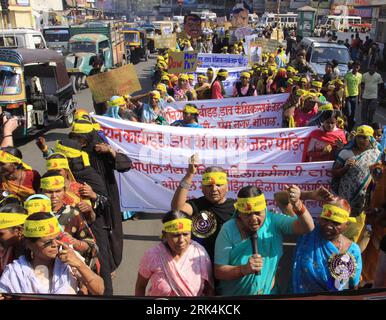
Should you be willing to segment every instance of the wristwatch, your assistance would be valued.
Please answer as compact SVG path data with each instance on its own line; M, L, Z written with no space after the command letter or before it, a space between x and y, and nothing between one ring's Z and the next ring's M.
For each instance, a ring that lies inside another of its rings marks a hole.
M181 187L181 188L189 190L191 185L191 184L186 182L185 180L181 180L180 185L179 183L179 187Z

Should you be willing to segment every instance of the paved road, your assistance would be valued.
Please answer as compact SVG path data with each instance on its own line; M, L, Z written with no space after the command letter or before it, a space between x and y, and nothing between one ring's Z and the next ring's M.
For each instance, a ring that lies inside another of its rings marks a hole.
M160 214L141 214L139 221L128 221L124 222L124 250L122 263L116 273L116 277L113 281L114 287L114 293L118 295L133 295L139 262L141 257L146 249L150 248L158 242L161 231ZM17 143L21 150L25 161L30 164L41 173L45 173L45 163L33 140ZM286 239L287 243L284 248L284 255L278 272L281 276L276 280L285 287L287 278L286 274L291 268L291 258L294 246L293 239ZM155 62L154 58L148 61L135 65L143 90L149 90L151 86L150 71ZM92 111L92 104L90 92L88 89L80 92L75 98L79 107ZM57 140L67 135L70 129L53 129L48 131L44 134L50 146ZM386 125L386 109L383 108L377 111L375 120L380 122Z

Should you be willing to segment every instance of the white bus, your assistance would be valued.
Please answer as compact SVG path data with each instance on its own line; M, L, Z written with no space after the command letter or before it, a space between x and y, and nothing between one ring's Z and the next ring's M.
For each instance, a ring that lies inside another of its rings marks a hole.
M279 14L279 23L281 27L287 26L288 27L296 26L297 24L297 15L296 13L288 12L290 13L285 13ZM265 25L263 26L269 25L271 26L277 22L277 14L273 13L265 13L261 16L259 25Z
M320 26L325 27L329 27L333 30L340 31L349 31L351 27L352 28L355 28L355 25L360 25L362 22L361 17L357 16L343 16L329 15L323 17Z
M204 10L200 12L191 12L191 14L195 14L201 17L202 21L215 21L217 18L217 14L213 12L206 10Z

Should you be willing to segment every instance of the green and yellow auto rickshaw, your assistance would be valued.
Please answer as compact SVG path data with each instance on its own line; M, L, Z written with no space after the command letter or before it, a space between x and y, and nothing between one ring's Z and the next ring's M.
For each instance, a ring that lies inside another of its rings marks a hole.
M53 50L47 49L0 49L0 104L1 114L9 118L16 115L19 119L19 127L15 133L15 137L25 137L59 120L67 127L71 126L73 121L76 106L73 100L73 88L69 80L64 61L64 57L60 54Z
M130 62L134 64L139 63L141 59L148 60L149 54L147 46L146 30L139 28L130 28L125 25L122 31L124 35L124 39L126 48L126 55L130 57Z

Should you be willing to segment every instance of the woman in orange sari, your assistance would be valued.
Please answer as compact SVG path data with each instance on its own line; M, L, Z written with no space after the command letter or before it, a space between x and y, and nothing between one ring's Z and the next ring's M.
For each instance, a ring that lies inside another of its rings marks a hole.
M40 176L38 172L34 170L28 165L22 161L22 154L19 149L12 147L5 147L0 149L0 165L1 185L1 189L5 190L12 194L16 195L24 201L29 196L36 193L39 189L40 181Z
M313 131L307 141L304 149L306 152L304 153L303 162L307 162L326 161L335 160L335 155L336 151L342 148L347 142L344 130L337 127L337 121L339 116L339 112L331 110L327 110L322 112L321 119L322 125L320 128Z

